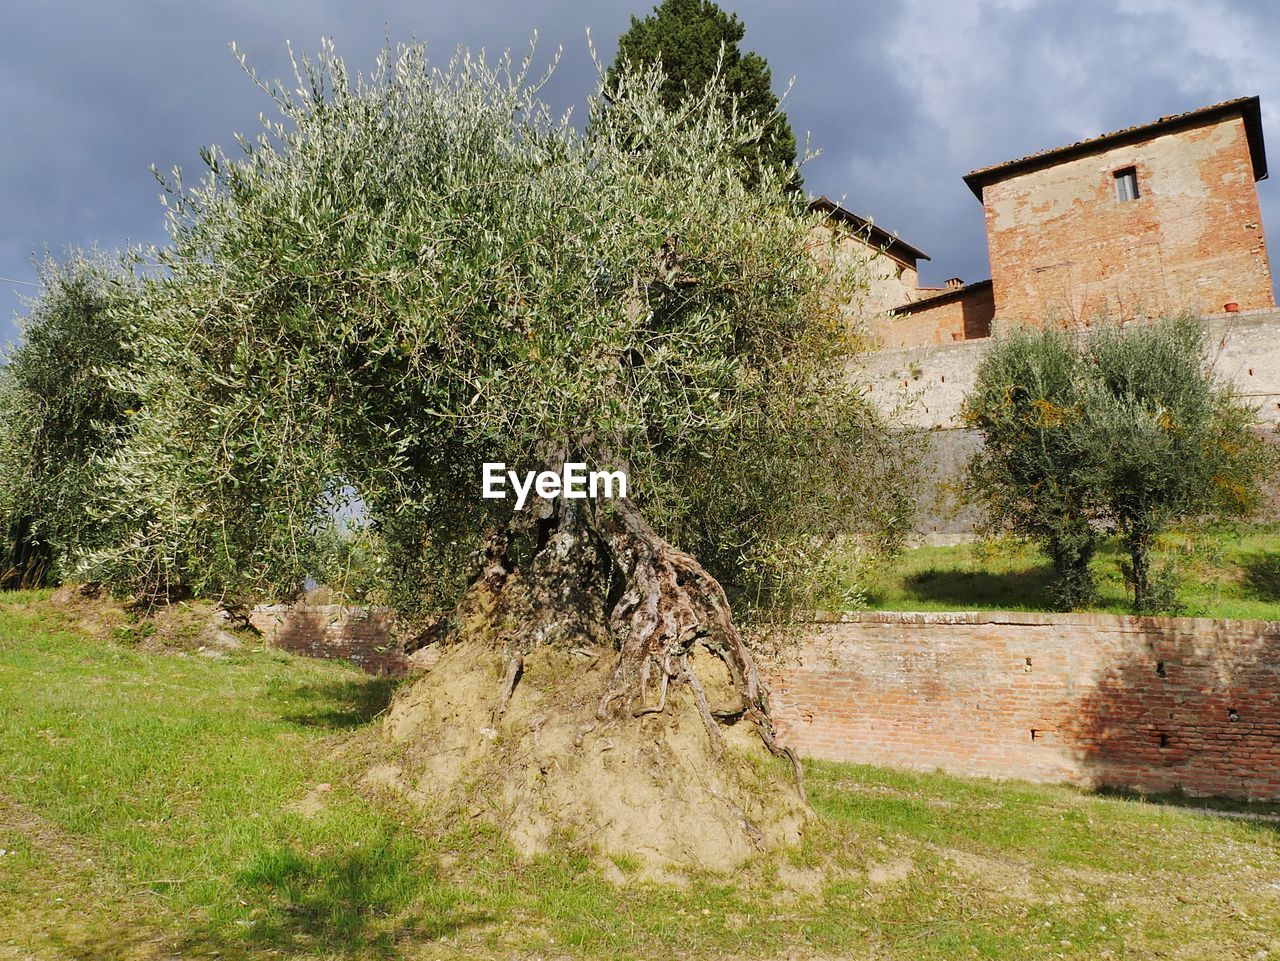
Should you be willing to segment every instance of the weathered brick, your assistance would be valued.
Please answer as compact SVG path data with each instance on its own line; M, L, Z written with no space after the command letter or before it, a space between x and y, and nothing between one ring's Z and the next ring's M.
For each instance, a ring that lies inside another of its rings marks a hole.
M1017 778L1274 800L1280 799L1280 625L1257 622L1077 615L994 614L984 615L867 614L821 628L799 648L799 662L771 675L772 702L781 738L803 754L830 759ZM1167 670L1174 662L1202 666L1197 676ZM1166 677L1157 676L1153 644L1166 659ZM1242 720L1227 719L1232 707Z
M779 736L805 756L967 774L1248 798L1280 801L1280 623L1099 615L866 613L815 626L785 661L765 664ZM313 656L343 658L376 673L401 673L407 666L386 611L329 606L258 608L252 619L270 644ZM1157 662L1165 663L1165 677L1156 673Z
M1096 150L986 183L982 190L997 319L1042 323L1053 318L1066 322L1086 322L1098 313L1124 319L1186 308L1200 315L1222 313L1226 304L1235 302L1242 311L1272 308L1275 303L1244 115L1237 113L1185 128L1157 129L1151 136L1107 146L1106 139ZM1116 195L1115 172L1134 167L1139 191L1137 199L1121 202Z

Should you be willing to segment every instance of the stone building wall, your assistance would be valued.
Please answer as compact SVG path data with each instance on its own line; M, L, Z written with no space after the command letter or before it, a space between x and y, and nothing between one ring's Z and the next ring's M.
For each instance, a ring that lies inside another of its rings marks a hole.
M990 340L881 351L861 357L850 374L867 387L869 397L881 411L921 427L958 428L961 404L976 382L977 369ZM1245 398L1257 407L1264 424L1280 424L1280 310L1215 316L1204 320L1211 361L1220 378L1236 387Z
M923 483L916 498L921 511L916 535L923 544L947 545L972 540L979 513L957 501L956 490L964 463L980 442L977 434L965 428L960 419L961 405L975 384L978 366L989 344L989 339L884 351L865 356L850 374L866 387L870 399L881 412L895 421L932 429L924 466ZM1280 422L1280 310L1219 316L1204 321L1214 367L1221 379L1235 386L1247 401L1256 406L1269 435ZM1280 485L1271 499L1273 509L1280 508Z
M1280 801L1280 623L1096 615L863 613L816 630L789 663L772 669L772 704L781 739L804 756L851 762L1075 784Z
M893 307L916 300L920 297L918 269L915 264L897 258L869 242L865 234L832 219L812 233L813 248L823 264L828 264L830 255L847 275L858 280L861 290L856 301L847 305L852 314L876 323ZM833 231L836 235L834 249L828 246Z
M1122 319L1184 308L1203 314L1219 313L1227 302L1237 302L1242 311L1275 307L1259 205L1244 121L1238 113L1189 129L1165 131L1135 143L1123 143L984 185L983 198L997 314L1001 320L1036 321L1052 318L1081 322L1101 312ZM1135 167L1139 197L1122 203L1116 199L1115 171Z

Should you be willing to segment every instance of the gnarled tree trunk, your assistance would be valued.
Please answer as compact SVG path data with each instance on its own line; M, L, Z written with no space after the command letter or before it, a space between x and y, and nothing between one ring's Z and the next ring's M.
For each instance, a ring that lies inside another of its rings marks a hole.
M799 760L776 740L764 686L718 582L692 557L661 538L630 500L597 501L560 499L542 502L488 537L475 578L456 607L405 647L410 654L435 644L447 671L435 668L393 707L389 724L394 741L418 743L428 753L433 740L445 745L419 775L419 783L451 781L439 757L452 751L473 771L490 771L487 797L505 797L516 819L556 810L559 796L575 811L570 827L600 839L605 848L638 848L660 862L728 867L782 839L794 840L806 814ZM491 690L485 711L468 713L457 692L477 682L463 661L485 661ZM763 767L746 757L760 748L785 760L790 789L778 779L756 776ZM495 765L483 760L493 752L457 727L475 724L503 758ZM619 812L628 796L648 796L644 811ZM696 844L700 832L710 837L737 834L718 846ZM505 783L523 769L519 788Z

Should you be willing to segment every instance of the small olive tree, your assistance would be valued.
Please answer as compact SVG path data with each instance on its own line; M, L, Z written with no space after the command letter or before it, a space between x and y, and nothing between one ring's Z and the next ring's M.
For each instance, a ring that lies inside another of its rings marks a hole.
M1173 583L1153 576L1150 554L1158 534L1177 521L1249 515L1263 503L1262 483L1276 467L1275 449L1261 437L1256 410L1240 400L1235 391L1215 380L1202 326L1193 316L1178 316L1151 324L1101 327L1089 340L1088 376L1084 396L1084 424L1097 474L1099 501L1128 555L1135 612L1148 613L1169 608L1175 601Z
M49 259L40 268L43 291L33 300L20 328L20 340L0 370L0 531L5 537L4 558L0 563L0 583L32 585L59 580L73 572L81 555L110 541L110 533L88 512L96 481L96 459L115 449L127 427L134 398L113 383L113 378L131 359L122 320L137 289L129 274L104 258L76 255L61 263Z
M1147 613L1173 605L1173 585L1153 579L1149 554L1159 533L1179 521L1247 515L1262 503L1261 483L1275 464L1275 452L1257 430L1257 413L1215 378L1199 321L1182 315L1145 324L1099 326L1087 334L1055 328L1016 331L996 339L979 368L977 384L964 406L965 421L982 433L984 444L968 466L968 486L974 497L986 507L991 525L1041 542L1054 564L1053 596L1064 609L1084 606L1094 594L1090 563L1101 536L1115 532L1129 556L1134 611Z
M1066 610L1086 606L1096 591L1090 565L1098 545L1100 508L1096 495L1097 475L1084 415L1081 347L1075 334L1058 327L1040 331L1018 330L996 337L979 367L975 388L962 406L964 422L982 434L983 444L967 466L967 487L971 496L985 507L992 530L1006 530L1039 543L1051 558L1054 574L1051 590L1055 603Z

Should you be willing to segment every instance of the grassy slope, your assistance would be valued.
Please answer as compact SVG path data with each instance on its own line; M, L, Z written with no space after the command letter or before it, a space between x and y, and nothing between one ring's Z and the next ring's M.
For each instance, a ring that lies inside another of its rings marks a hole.
M869 585L868 607L880 610L1052 610L1045 590L1049 580L1048 558L1030 545L1003 543L920 548L905 552L899 560ZM1280 526L1267 526L1213 529L1193 534L1173 533L1165 538L1156 562L1172 564L1179 575L1181 615L1280 620ZM1093 610L1115 613L1128 613L1128 594L1121 570L1122 555L1114 542L1108 542L1093 562L1101 596Z
M811 796L819 815L802 848L782 861L761 861L736 878L692 877L683 886L638 880L625 861L604 871L573 844L523 864L490 832L477 827L444 831L429 813L393 809L352 791L333 749L384 706L389 686L339 665L253 650L220 660L144 652L123 642L87 639L40 594L0 595L0 849L0 958L332 957L336 958L569 957L1194 958L1263 957L1280 950L1280 838L1275 825L1222 819L1130 800L1087 796L1068 789L831 765L810 766Z

